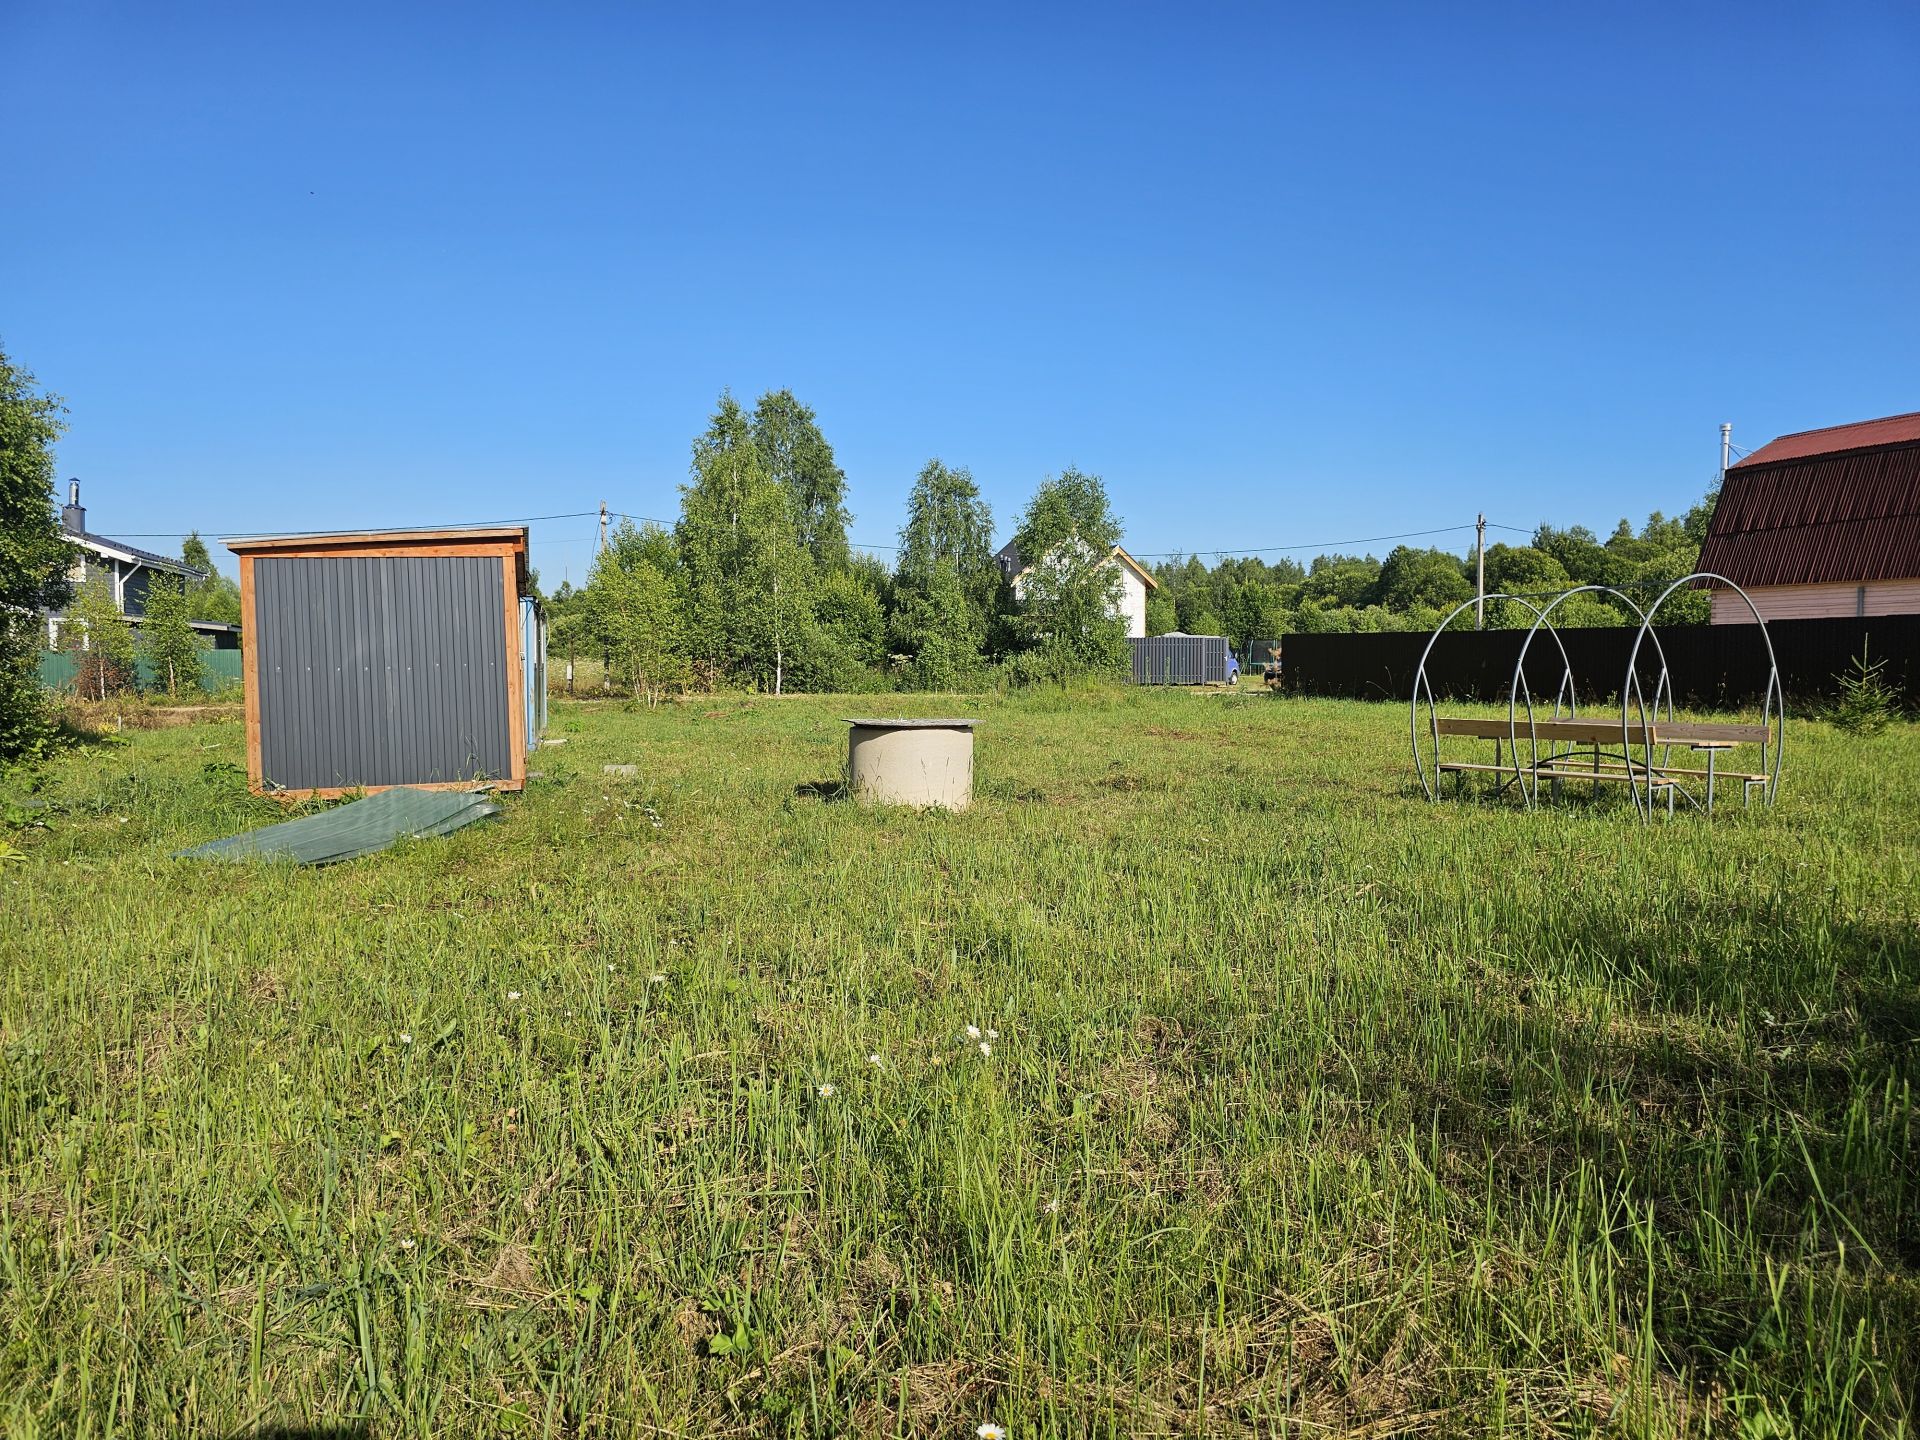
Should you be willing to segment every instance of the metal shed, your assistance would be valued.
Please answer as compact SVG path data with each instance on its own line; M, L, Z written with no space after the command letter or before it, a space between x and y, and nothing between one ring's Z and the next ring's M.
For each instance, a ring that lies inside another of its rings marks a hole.
M224 541L240 565L249 784L254 791L298 798L395 787L458 788L488 781L505 790L524 786L527 754L545 722L545 622L528 584L528 532L524 526L238 537Z

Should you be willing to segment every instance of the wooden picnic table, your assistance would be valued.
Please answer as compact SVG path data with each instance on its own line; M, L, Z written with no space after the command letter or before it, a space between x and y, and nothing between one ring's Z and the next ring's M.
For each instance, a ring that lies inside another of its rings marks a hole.
M1769 778L1765 773L1722 770L1716 765L1721 752L1746 744L1765 746L1772 737L1766 724L1661 720L1623 722L1593 718L1513 719L1435 717L1432 723L1435 735L1492 740L1495 746L1494 764L1453 761L1439 762L1437 770L1463 781L1467 772L1495 773L1521 781L1547 779L1557 795L1562 780L1573 779L1602 782L1624 782L1666 792L1670 811L1682 776L1704 776L1706 810L1712 813L1716 780L1740 781L1745 799L1755 784L1765 785ZM1705 755L1705 768L1652 762L1652 750L1682 746ZM1534 759L1523 764L1518 753L1522 737L1536 747ZM1501 742L1511 742L1514 752L1508 763L1500 763ZM1644 762L1633 759L1634 746L1648 751ZM1622 747L1619 754L1609 757L1602 749L1608 746ZM1548 744L1545 756L1537 753L1540 742ZM1571 747L1555 750L1556 742Z

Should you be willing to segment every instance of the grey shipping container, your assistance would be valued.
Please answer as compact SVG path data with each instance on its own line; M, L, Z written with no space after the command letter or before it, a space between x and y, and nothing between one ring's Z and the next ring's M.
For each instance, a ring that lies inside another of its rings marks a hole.
M508 790L525 785L526 757L544 719L545 623L527 590L528 533L523 527L247 537L225 542L240 557L249 781L257 791L296 796L379 790L399 785L454 789L484 781Z
M1228 682L1230 647L1227 637L1166 634L1159 636L1129 639L1132 652L1131 683L1185 685L1222 684Z

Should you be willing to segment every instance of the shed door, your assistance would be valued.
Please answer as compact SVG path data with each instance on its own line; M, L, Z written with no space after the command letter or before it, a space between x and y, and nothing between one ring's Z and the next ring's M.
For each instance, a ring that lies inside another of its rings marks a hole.
M504 778L511 774L506 603L502 563L497 557L259 557L253 563L262 768L268 783L292 789L435 783Z

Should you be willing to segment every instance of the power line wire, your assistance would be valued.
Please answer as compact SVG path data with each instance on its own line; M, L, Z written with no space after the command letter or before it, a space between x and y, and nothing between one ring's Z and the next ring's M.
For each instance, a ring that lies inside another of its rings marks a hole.
M461 522L451 525L443 523L381 527L382 530L482 528L487 526L525 524L574 518L589 518L598 514L598 510L525 517ZM268 527L241 529L229 527L208 527L204 533L216 533L221 530L236 535L260 535L315 536L341 533L337 529L305 530L279 530ZM200 527L188 531L174 532L117 532L112 538L183 538L188 535L203 533Z
M1255 546L1179 549L1162 552L1131 552L1141 559L1166 559L1193 556L1218 558L1311 551L1334 554L1343 548L1472 531L1473 522L1456 525L1338 540ZM491 520L461 522L455 525L391 526L384 529L478 528L490 525L530 524L578 518L598 518L597 509ZM173 532L117 532L116 539L156 539L179 538L204 532L197 530ZM672 528L674 522L631 512L610 510L609 515L626 521ZM857 551L899 553L903 546L850 540L849 547ZM339 533L334 530L281 531L265 527L233 533L268 533L294 536ZM535 539L537 545L587 544L598 536ZM1522 535L1533 535L1533 529L1488 520L1487 528Z
M1160 559L1190 556L1204 556L1222 557L1310 550L1330 551L1343 546L1362 545L1401 539L1424 537L1475 529L1473 522L1412 532L1290 545L1183 550L1164 552L1139 552L1135 557Z

